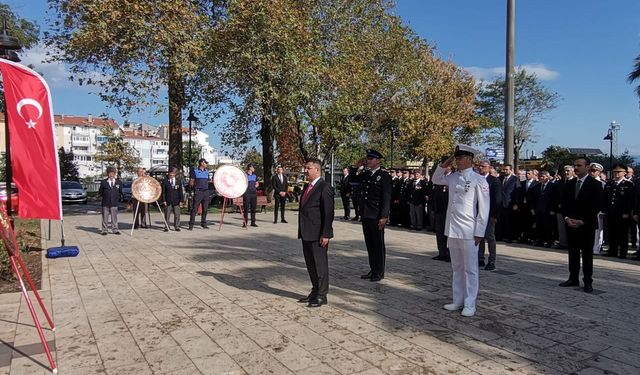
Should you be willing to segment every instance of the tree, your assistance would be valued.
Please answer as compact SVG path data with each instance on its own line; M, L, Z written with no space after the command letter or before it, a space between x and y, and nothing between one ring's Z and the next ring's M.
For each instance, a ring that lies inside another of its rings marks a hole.
M58 158L59 162L60 176L61 180L78 181L79 179L79 174L77 165L74 159L73 149L67 153L64 148L65 147L60 147L58 151Z
M542 153L541 167L545 170L554 170L558 171L562 169L565 165L572 165L574 161L578 155L571 153L568 148L562 147L563 146L549 145Z
M18 39L18 41L22 47L22 49L17 51L18 56L22 50L27 49L37 44L39 40L39 29L38 25L20 17L13 12L9 6L9 5L0 3L0 18L6 22L7 34ZM4 108L4 95L0 95L0 108ZM7 51L0 51L0 55L6 55ZM0 89L3 87L0 81Z
M514 133L514 157L516 166L519 156L519 152L526 143L535 141L538 135L535 126L537 122L545 118L548 112L555 109L560 99L558 94L550 91L543 86L534 73L529 73L522 69L518 69L514 78L515 84ZM482 118L484 131L483 137L485 143L500 147L504 146L504 93L506 85L504 79L500 78L486 85L481 85L478 94L478 115Z
M635 58L634 62L634 66L632 72L629 73L628 78L629 83L632 83L637 80L640 79L640 55L639 55ZM640 86L639 84L636 88L636 93L640 98Z
M242 160L242 168L246 167L250 163L254 165L255 170L255 174L260 177L261 176L265 178L264 180L266 183L266 177L264 177L263 160L263 156L254 148L250 148L245 154Z
M197 166L197 161L199 160L202 153L202 146L192 141L191 148L191 158L189 155L189 142L187 141L183 143L183 149L182 154L183 156L182 165L188 166L191 169Z
M138 151L124 141L120 135L113 132L112 128L108 126L104 126L101 131L101 134L107 138L98 148L99 149L95 157L96 162L101 162L113 165L117 168L117 172L119 177L123 171L133 173L139 165L140 159Z
M152 1L118 0L49 0L50 7L56 11L56 19L46 35L47 44L52 51L51 60L64 62L70 66L71 78L81 84L93 84L102 88L97 95L125 115L132 111L140 111L155 107L158 114L167 109L169 116L169 163L181 168L182 160L182 111L187 103L199 106L202 113L213 106L206 102L215 102L214 97L202 98L202 87L211 84L211 78L205 83L197 73L205 54L204 42L210 35L210 31L220 16L223 0L174 0ZM163 100L167 89L168 104ZM215 115L211 109L208 114Z

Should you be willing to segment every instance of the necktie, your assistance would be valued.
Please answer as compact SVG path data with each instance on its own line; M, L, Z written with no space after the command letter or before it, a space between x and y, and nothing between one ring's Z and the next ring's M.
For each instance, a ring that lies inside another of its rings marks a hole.
M574 199L578 199L577 198L579 194L580 188L581 190L582 180L580 179L578 179L576 185L575 191L575 195Z
M503 185L506 185L507 181L509 177L507 176L505 176L503 180Z
M114 181L110 180L109 181L110 188L113 188L113 182Z
M313 187L313 183L310 183L305 191L301 202L301 206L305 204L308 199L308 198Z
M173 178L170 180L170 181L172 188L175 187L175 182Z

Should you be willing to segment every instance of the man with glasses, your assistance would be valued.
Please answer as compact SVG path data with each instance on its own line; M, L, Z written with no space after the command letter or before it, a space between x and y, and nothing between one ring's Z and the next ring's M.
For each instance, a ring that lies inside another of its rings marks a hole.
M452 280L453 298L452 303L444 305L444 309L451 311L462 310L461 315L465 317L475 316L476 310L476 302L479 286L478 246L485 235L490 209L490 197L489 186L485 178L473 171L473 157L480 152L466 145L458 145L453 156L449 157L446 161L438 166L433 176L433 183L441 185L447 185L449 189L449 199L445 227L445 236L447 234L453 275ZM445 171L455 160L458 170L445 177Z
M587 294L593 292L593 277L593 247L595 231L597 227L597 215L601 208L603 197L603 191L601 183L588 174L589 159L585 156L577 158L573 165L576 177L564 184L562 192L561 210L566 226L569 251L569 279L558 286L567 287L579 286L580 260L582 258L584 290Z
M491 168L489 161L484 160L479 163L479 169L480 175L484 177L489 185L490 201L489 219L485 233L484 239L480 242L478 255L479 257L479 266L484 268L486 270L495 270L496 252L496 243L495 228L499 217L502 204L502 185L499 179L490 174ZM485 249L485 242L487 243L489 252L488 262L485 267L484 257Z

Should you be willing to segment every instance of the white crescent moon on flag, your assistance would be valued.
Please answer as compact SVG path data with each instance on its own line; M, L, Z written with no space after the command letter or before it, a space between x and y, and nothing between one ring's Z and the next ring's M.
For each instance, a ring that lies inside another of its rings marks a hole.
M38 116L36 120L40 118L42 116L43 110L43 109L39 102L33 99L29 98L24 98L17 103L16 108L19 115L24 119L24 118L21 113L21 109L25 106L27 105L31 105L37 108L38 110Z

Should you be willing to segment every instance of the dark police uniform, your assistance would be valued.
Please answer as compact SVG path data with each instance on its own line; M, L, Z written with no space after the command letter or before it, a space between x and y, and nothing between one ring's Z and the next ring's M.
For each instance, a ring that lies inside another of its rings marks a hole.
M209 202L209 173L207 169L194 168L190 174L190 178L195 180L195 183L193 187L194 191L194 195L191 213L190 214L189 228L190 230L194 227L196 213L199 205L202 204L201 225L203 228L207 228L206 219Z
M247 222L249 210L251 213L251 226L256 226L256 218L257 196L257 177L254 172L253 174L247 174L248 183L248 187L243 196L244 219L245 223Z
M367 275L363 275L362 278L366 278L376 281L384 278L385 262L386 250L384 240L384 229L380 230L378 224L380 219L388 219L389 215L391 200L392 180L389 174L381 169L377 169L375 172L368 170L363 173L361 185L360 208L364 237L369 259L370 271Z
M390 217L390 221L389 225L398 226L400 222L400 204L401 188L403 181L401 177L396 176L392 178L392 198Z
M632 218L632 211L635 204L635 197L634 184L627 180L623 179L619 182L612 180L607 181L604 188L604 198L603 211L606 215L609 231L609 248L607 256L617 256L623 259L626 258L628 250L628 233Z
M432 189L430 193L430 200L432 201L432 205L434 216L434 230L436 234L438 253L438 255L432 259L446 261L450 261L450 256L447 244L447 237L445 234L445 223L449 197L448 186L446 185L442 185L432 184Z

